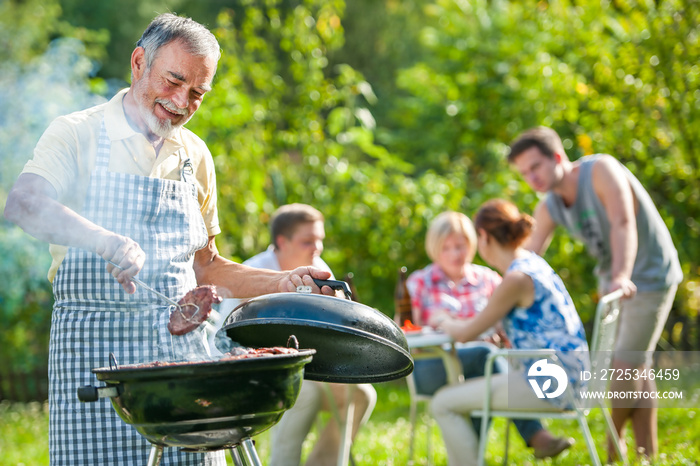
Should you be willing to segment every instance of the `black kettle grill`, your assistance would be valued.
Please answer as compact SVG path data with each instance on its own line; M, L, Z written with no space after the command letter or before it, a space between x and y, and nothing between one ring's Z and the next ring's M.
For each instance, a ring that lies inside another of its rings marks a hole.
M105 387L82 386L77 392L81 401L95 401L100 398L109 397L115 410L124 421L132 426L152 444L148 466L158 466L164 447L176 447L191 451L209 451L229 449L235 465L261 465L251 438L275 425L286 410L292 407L299 393L303 379L342 383L373 383L405 377L413 370L413 363L404 334L393 320L377 310L356 302L330 296L301 293L278 293L251 299L234 309L222 328L232 340L249 347L286 346L292 334L307 348L292 354L278 354L255 358L166 365L154 367L119 366L112 356L108 368L93 369L97 379L106 383ZM324 281L325 285L347 290L346 282Z

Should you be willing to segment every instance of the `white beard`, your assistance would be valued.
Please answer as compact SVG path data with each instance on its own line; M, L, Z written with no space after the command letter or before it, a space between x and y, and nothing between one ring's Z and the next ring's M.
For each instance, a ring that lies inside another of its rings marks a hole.
M187 114L189 113L187 109L181 109L175 106L171 101L164 99L156 99L155 102L162 105L170 112L180 114L187 116L184 120L179 123L174 125L170 119L159 119L151 110L147 108L137 99L139 110L150 131L162 138L169 138L173 133L187 122L190 118Z
M166 139L170 137L173 133L187 122L191 117L187 108L178 108L171 100L156 98L155 103L160 104L165 107L169 112L187 116L182 122L174 125L170 119L161 119L156 116L151 108L145 105L142 92L137 89L134 93L135 100L137 104L138 110L147 126L150 131L157 136Z
M169 119L161 120L158 118L150 111L139 104L139 110L149 130L157 136L165 139L169 138L173 133L175 128Z

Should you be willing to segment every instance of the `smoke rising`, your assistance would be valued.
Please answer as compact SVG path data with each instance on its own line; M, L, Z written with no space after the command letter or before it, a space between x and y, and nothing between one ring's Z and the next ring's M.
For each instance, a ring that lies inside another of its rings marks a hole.
M90 80L95 74L98 65L86 57L84 45L78 39L60 38L50 43L45 53L26 64L8 62L0 63L0 108L6 110L0 114L0 160L4 168L0 173L0 187L5 195L26 162L31 156L35 144L50 122L58 116L89 107L106 101L107 97L94 94L90 88Z
M0 198L3 212L7 194L27 161L32 157L33 149L44 130L55 117L105 102L107 98L91 91L90 80L97 70L97 64L86 57L84 45L78 39L60 38L51 42L43 54L26 63L19 63L8 61L0 63L0 106L4 111L0 113L0 162L3 168L0 172ZM3 270L34 274L41 269L42 278L45 282L49 263L47 245L19 232L19 228L0 219L0 245L10 253L2 255ZM27 255L33 256L33 263L42 263L42 267L25 267ZM28 276L23 278L31 282L38 277ZM22 253L17 252L20 241ZM109 84L105 84L104 88L109 92ZM116 93L116 88L110 91Z

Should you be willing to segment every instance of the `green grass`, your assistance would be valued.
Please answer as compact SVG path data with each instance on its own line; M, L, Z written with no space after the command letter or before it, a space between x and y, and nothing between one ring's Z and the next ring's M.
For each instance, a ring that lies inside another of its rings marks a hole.
M352 451L357 466L373 466L377 465L398 466L407 464L410 435L410 423L408 419L409 398L405 383L398 381L375 385L379 396L377 406L368 424L357 436ZM0 466L32 465L37 466L48 465L48 410L46 404L34 403L24 404L2 401L0 405ZM659 410L659 458L652 463L632 461L633 465L651 464L660 466L673 465L700 465L700 407L692 409L684 408L664 408ZM438 427L430 419L421 405L420 419L417 427L415 465L427 465L427 440L430 435L433 461L435 465L447 465L447 458ZM577 441L573 448L555 460L547 460L539 463L546 465L590 465L587 449L574 421L548 421L548 428L556 434L574 437ZM488 453L488 464L503 464L506 420L496 419L490 431ZM515 429L511 425L508 463L519 466L537 463L527 448ZM605 459L603 419L599 410L594 410L589 417L589 423L601 457ZM255 438L257 451L263 464L267 463L270 447L269 432L264 432ZM306 439L303 454L307 454L316 438L315 428ZM627 441L631 451L633 441L630 433Z
M35 402L31 403L10 403L3 400L0 404L0 465L28 465L49 465L48 446L48 404Z

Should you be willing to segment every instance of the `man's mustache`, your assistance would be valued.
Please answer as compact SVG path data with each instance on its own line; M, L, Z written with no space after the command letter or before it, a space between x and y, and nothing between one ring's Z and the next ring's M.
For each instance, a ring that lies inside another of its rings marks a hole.
M165 99L157 98L155 102L160 104L170 112L173 113L185 116L189 116L189 110L186 108L180 108L175 105L172 101Z

